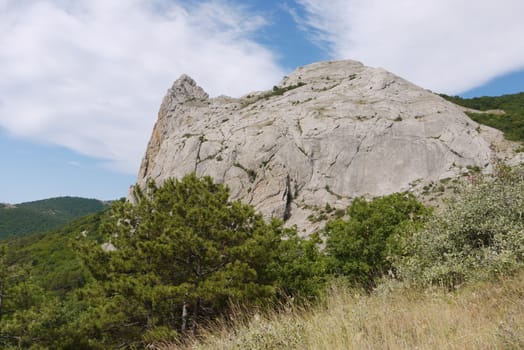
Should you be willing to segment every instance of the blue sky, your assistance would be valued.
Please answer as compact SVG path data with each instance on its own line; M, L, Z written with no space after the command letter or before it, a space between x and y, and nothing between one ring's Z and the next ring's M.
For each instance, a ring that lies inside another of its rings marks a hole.
M238 97L254 90L269 89L296 67L321 60L356 59L370 66L379 66L433 91L466 96L497 95L524 91L524 23L521 19L524 3L520 0L478 1L434 0L332 0L245 1L233 0L0 0L0 158L0 202L16 203L56 196L69 195L103 199L115 199L126 195L129 185L133 184L163 96L174 80L184 73L189 74L212 96L224 94Z

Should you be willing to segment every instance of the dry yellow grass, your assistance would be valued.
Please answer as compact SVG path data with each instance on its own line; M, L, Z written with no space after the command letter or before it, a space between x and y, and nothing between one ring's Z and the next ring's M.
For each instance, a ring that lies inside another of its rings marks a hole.
M524 349L524 272L513 277L494 282L471 285L453 293L440 290L422 291L402 288L390 282L385 284L372 295L363 295L342 287L332 288L325 302L320 305L302 310L295 308L265 316L254 315L248 319L240 320L233 325L222 324L206 331L200 340L184 347L172 345L159 346L158 349L170 350L179 349L330 349Z

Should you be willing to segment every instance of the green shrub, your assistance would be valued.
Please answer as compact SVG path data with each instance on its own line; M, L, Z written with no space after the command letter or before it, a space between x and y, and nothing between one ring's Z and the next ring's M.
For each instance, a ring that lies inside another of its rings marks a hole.
M327 238L325 251L328 257L328 265L330 272L337 276L345 276L351 281L367 289L372 288L375 284L375 280L390 270L392 266L392 257L400 251L399 239L408 226L419 226L424 219L431 211L415 199L413 195L396 193L391 195L377 198L370 202L362 198L356 198L347 211L349 216L349 220L336 219L326 224L325 233Z
M406 242L406 254L397 265L402 277L410 283L426 286L434 284L453 288L468 280L480 280L511 271L523 265L524 259L524 168L512 169L500 165L494 178L479 178L475 184L463 183L459 190L459 197L442 212L431 219L423 230L414 233Z

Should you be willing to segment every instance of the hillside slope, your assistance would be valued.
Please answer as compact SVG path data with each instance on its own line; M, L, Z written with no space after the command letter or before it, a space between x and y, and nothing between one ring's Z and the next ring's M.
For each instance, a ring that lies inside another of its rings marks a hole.
M80 287L85 283L87 274L78 256L72 245L80 238L89 235L90 239L98 239L98 230L105 213L101 211L96 213L87 215L76 219L58 228L45 233L11 237L0 242L8 247L8 265L19 267L30 266L32 282L37 284L45 290L62 295L76 288Z
M35 233L43 233L57 228L80 217L101 211L107 207L103 202L95 199L88 199L76 197L59 197L12 205L3 205L0 209L0 240L12 236L20 236Z
M478 122L503 131L506 138L513 141L524 142L524 92L499 96L486 96L466 99L456 96L451 96L441 95L446 99L461 106L481 111L484 113L479 113L472 111L465 112L473 119Z
M157 346L158 350L182 350L275 349L289 350L293 349L330 350L365 349L458 349L524 349L524 270L515 276L491 282L484 282L469 286L457 292L449 292L441 290L422 290L398 288L395 282L383 285L381 290L367 296L346 287L333 288L324 303L306 309L289 307L279 313L272 313L267 316L235 314L233 324L221 324L209 330L197 341L186 346L164 344Z

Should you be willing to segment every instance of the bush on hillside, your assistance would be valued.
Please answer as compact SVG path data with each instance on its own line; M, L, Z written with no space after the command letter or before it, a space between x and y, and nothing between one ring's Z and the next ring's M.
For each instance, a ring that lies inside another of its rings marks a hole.
M402 277L410 283L425 286L434 284L453 288L466 281L485 279L497 275L513 271L524 264L524 168L512 169L500 164L493 178L478 178L475 183L463 183L457 200L449 205L444 211L434 216L427 224L424 229L414 233L406 242L406 256L399 261L397 265Z
M411 194L404 194L397 193L377 198L369 202L362 198L356 198L347 209L348 221L340 218L330 222L326 225L325 234L327 238L325 251L327 255L329 271L336 276L344 276L353 282L369 290L374 287L376 279L387 273L392 267L392 257L399 253L399 241L401 236L408 231L408 227L419 227L431 211L422 204Z

